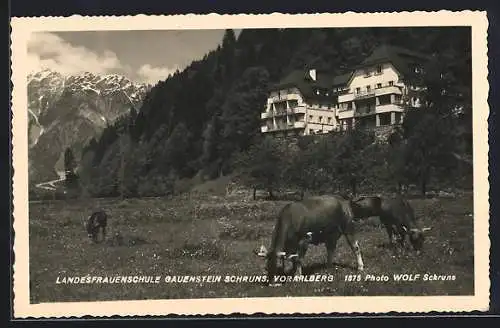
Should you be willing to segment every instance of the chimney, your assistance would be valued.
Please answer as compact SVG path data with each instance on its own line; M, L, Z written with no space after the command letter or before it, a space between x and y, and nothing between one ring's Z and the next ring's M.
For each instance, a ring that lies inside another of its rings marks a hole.
M313 81L316 81L316 69L310 69L309 72L309 74Z

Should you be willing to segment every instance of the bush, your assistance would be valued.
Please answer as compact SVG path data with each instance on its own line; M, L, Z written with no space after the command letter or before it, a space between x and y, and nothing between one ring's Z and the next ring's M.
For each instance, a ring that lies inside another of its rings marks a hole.
M174 183L173 179L165 176L155 175L157 176L150 176L139 179L138 192L139 197L145 197L162 196L169 195L173 194L174 190Z

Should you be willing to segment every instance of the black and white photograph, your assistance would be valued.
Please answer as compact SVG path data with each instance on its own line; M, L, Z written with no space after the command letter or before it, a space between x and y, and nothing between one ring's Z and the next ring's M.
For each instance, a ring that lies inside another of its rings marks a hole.
M487 309L489 293L488 181L486 15L480 12L413 13L223 16L18 18L12 21L14 203L16 312L22 316L142 314L373 312L463 311Z

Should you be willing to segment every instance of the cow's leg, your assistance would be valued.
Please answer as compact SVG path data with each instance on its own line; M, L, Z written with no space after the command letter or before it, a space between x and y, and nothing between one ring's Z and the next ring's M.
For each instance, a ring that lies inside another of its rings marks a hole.
M402 250L404 251L406 247L406 232L402 227L398 227L398 228L396 231L397 234L399 238L399 244Z
M361 249L358 241L353 233L347 233L346 232L345 237L351 249L356 257L357 263L357 267L358 271L363 271L364 269L364 264L363 262Z
M303 239L299 242L298 247L297 256L293 257L292 261L293 263L293 273L298 276L302 275L302 266L303 260L307 251L309 243L309 240L305 239Z
M392 225L386 224L384 225L388 235L389 241L389 247L393 248L395 243L394 238L394 231Z
M338 240L340 237L340 232L335 232L330 238L325 241L325 245L327 250L327 266L329 267L333 266L333 262L335 254L337 244Z
M106 226L103 226L102 229L102 235L103 239L101 240L105 241L106 237Z

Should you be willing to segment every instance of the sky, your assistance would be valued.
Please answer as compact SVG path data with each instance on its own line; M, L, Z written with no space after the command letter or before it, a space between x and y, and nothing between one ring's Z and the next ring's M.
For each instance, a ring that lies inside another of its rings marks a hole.
M160 80L166 79L170 73L181 70L194 60L200 59L211 50L215 49L222 41L224 30L150 30L140 31L130 30L128 31L88 31L66 32L38 32L32 34L28 44L29 71L38 71L46 68L65 74L78 74L84 72L90 72L96 74L121 74L136 82L156 84ZM240 32L235 30L237 36Z

